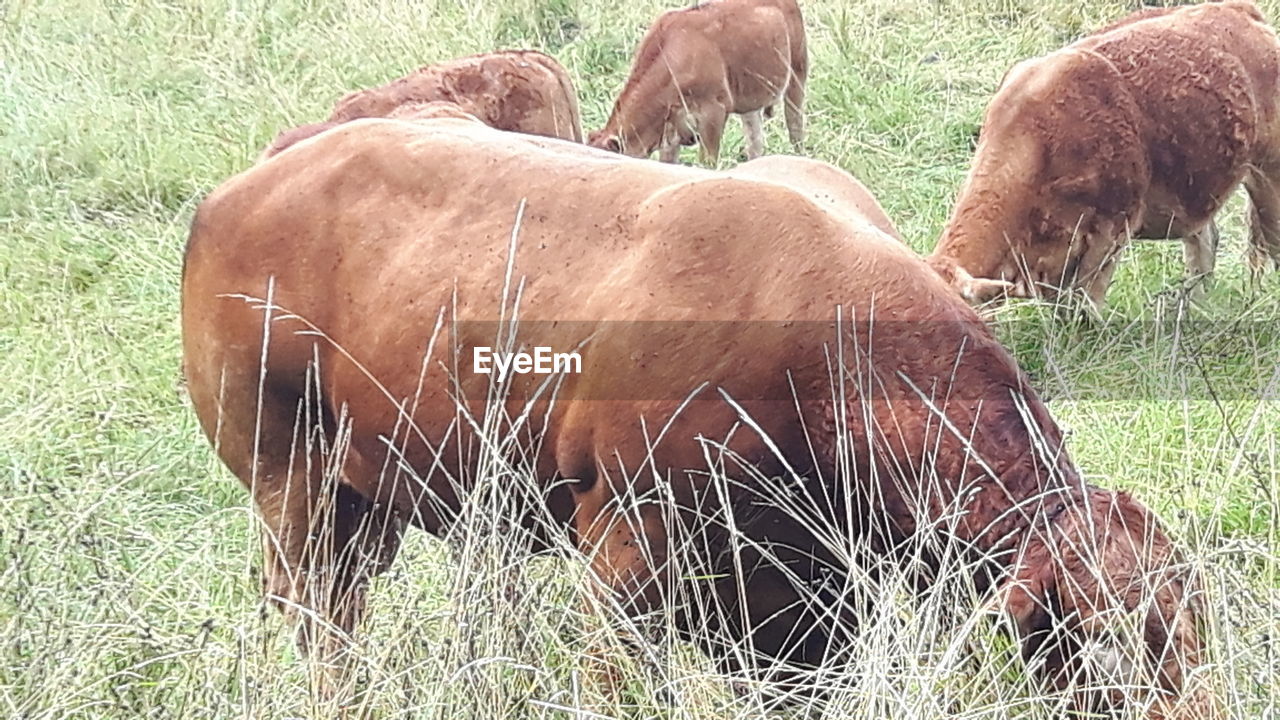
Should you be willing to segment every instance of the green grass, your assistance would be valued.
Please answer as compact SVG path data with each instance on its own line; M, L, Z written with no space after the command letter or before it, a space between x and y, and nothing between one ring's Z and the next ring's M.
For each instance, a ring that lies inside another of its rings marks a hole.
M333 707L311 698L312 666L296 660L277 615L259 613L256 530L246 495L214 457L182 395L177 310L181 256L190 215L204 193L249 164L278 129L323 117L343 91L386 81L424 63L498 47L533 46L551 51L577 79L587 128L602 125L640 35L664 3L561 0L375 2L371 0L224 0L135 3L106 0L16 0L0 6L0 591L0 716L32 718L332 717ZM1046 308L1023 304L1001 311L996 325L1068 429L1077 463L1099 484L1130 490L1156 509L1203 566L1214 594L1216 647L1235 718L1275 713L1280 668L1280 275L1250 287L1241 260L1245 232L1238 198L1227 210L1219 275L1202 306L1179 303L1181 249L1177 243L1138 243L1121 265L1103 322L1088 326L1063 324ZM969 137L1004 70L1018 59L1052 49L1127 11L1127 3L1009 0L809 0L805 5L813 66L808 105L811 154L850 170L875 192L914 249L931 248L970 159ZM378 581L361 661L363 693L350 712L359 717L561 717L583 701L580 651L592 642L570 572L538 564L523 582L525 603L496 598L487 609L460 605L460 577L439 543L414 533L393 571ZM837 705L858 717L1041 716L983 685L988 675L904 651L938 648L956 637L912 638L929 608L888 602L895 611L868 634L861 684ZM699 655L676 647L667 674L682 701L670 707L641 669L628 669L636 716L743 717L753 709L728 693ZM787 152L782 122L767 124L770 150ZM742 139L735 123L724 144L731 157ZM1267 0L1267 17L1280 19L1280 3ZM468 665L478 657L509 657L499 663Z

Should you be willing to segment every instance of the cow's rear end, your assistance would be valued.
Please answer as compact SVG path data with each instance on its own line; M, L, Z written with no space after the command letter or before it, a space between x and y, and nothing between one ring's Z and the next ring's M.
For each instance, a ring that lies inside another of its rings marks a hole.
M280 323L292 307L311 305L294 293L279 291L281 285L324 293L327 284L313 261L293 255L290 240L280 228L258 222L262 208L289 202L297 213L310 213L306 189L273 163L252 168L229 193L225 185L203 202L194 219L185 257L182 287L183 364L191 401L200 423L221 459L252 493L263 527L263 591L297 622L299 647L327 656L340 649L336 635L321 628L328 626L350 633L362 612L367 579L386 567L398 548L402 520L388 505L364 497L343 481L344 467L360 463L358 454L338 451L339 417L319 399L314 338L306 336L306 327ZM228 247L228 238L246 238L257 248ZM310 306L308 323L325 324L323 313ZM312 275L316 285L299 279Z

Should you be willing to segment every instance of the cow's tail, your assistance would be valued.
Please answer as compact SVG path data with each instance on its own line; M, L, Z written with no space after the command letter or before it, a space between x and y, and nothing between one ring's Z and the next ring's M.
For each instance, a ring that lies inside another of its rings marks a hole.
M564 66L554 59L541 53L535 53L534 56L541 65L555 76L568 103L570 115L569 121L571 125L571 139L575 142L582 143L584 139L577 93L573 82Z

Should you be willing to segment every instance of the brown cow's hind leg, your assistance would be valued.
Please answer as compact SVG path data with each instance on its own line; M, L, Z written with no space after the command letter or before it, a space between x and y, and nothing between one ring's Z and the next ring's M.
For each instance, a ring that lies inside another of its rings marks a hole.
M387 506L373 503L336 478L336 471L330 468L292 473L285 488L273 487L271 480L260 482L254 493L261 517L264 554L264 596L279 607L296 626L298 648L325 662L338 657L363 616L368 581L387 568L398 549L402 527L400 516Z
M297 624L299 649L326 660L339 654L363 614L365 591L370 578L388 567L399 545L402 521L389 506L368 500L342 481L347 461L356 462L355 451L335 447L336 428L328 412L307 410L298 394L267 385L262 395L262 408L257 408L256 392L226 392L215 442L224 461L250 490L259 512L264 550L263 587L266 597ZM253 388L257 381L234 384L239 388Z
M1245 178L1245 186L1249 196L1250 206L1250 236L1247 254L1248 264L1255 275L1260 274L1270 268L1280 269L1280 188L1276 187L1280 179L1280 174L1271 169L1256 168Z
M785 92L784 105L784 113L790 141L796 154L803 152L805 133L805 121L804 117L805 89L806 78L802 73L793 72Z

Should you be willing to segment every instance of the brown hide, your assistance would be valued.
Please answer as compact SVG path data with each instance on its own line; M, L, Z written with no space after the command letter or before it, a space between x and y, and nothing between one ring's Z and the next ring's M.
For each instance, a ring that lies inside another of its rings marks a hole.
M830 212L842 214L853 223L869 223L877 229L900 241L901 236L880 204L863 184L842 170L825 162L780 155L763 157L736 167L728 171L732 176L753 178L784 185L809 197Z
M583 138L576 91L567 71L553 58L537 51L509 50L474 55L425 66L406 76L379 87L352 92L340 99L326 122L301 126L282 132L263 154L262 159L275 155L292 144L343 122L366 117L395 117L400 107L436 102L451 103L462 112L498 129L582 142Z
M590 145L637 157L647 157L657 150L664 161L674 162L680 146L701 143L703 160L713 164L718 157L721 133L728 114L742 115L749 159L759 156L764 146L759 123L782 103L792 143L798 150L803 140L803 106L808 60L803 18L795 0L715 0L687 8L667 11L657 19L641 41L630 74L604 128L590 135Z
M519 290L520 342L563 350L582 346L582 373L566 375L551 406L540 375L517 375L506 382L505 418L533 417L504 459L538 480L519 520L548 545L566 531L592 559L592 569L634 613L669 604L675 591L701 599L680 611L680 623L731 669L742 659L722 646L749 637L762 656L813 667L846 647L856 626L848 611L832 616L824 578L850 572L825 533L871 544L881 558L910 545L959 539L977 553L1030 548L1056 503L1085 508L1089 494L1064 449L1061 433L1013 360L971 310L900 241L864 187L828 165L801 158L769 158L723 173L638 161L557 140L499 132L477 123L445 119L411 123L371 119L345 124L227 181L199 206L187 249L182 294L184 365L199 422L228 466L250 488L270 533L267 588L350 631L359 617L367 577L388 564L405 521L440 535L449 528L481 461L475 429L500 416L484 401L493 377L474 372L473 348L495 342L492 322L512 312L502 301ZM333 476L307 469L308 449L295 438L332 435L336 418L349 422L349 443L336 508L317 508L314 498L332 494ZM306 548L319 512L343 554L368 561L317 564ZM977 582L1025 574L1004 555L991 558ZM307 577L336 578L336 590L317 596ZM707 472L709 451L728 479L722 486ZM684 548L679 566L699 572L671 571L669 547ZM842 355L850 370L833 381L829 366ZM731 553L729 525L750 541ZM550 526L531 523L545 505L553 519ZM796 584L818 588L819 603L802 594ZM459 424L459 402L476 420ZM844 322L839 342L834 322L838 307ZM298 409L318 397L320 410Z
M1141 12L1059 51L1015 65L987 109L973 165L930 263L972 301L985 300L981 279L1015 282L1014 294L1053 296L1063 288L1080 287L1100 306L1118 254L1129 237L1186 239L1189 270L1194 276L1212 271L1214 235L1209 222L1237 185L1244 179L1255 204L1254 259L1279 258L1277 199L1267 180L1280 156L1276 109L1280 45L1251 2L1227 2Z
M408 103L394 108L387 114L386 118L412 121L445 118L467 119L479 123L479 119L468 113L455 103L443 101ZM259 162L270 158L301 141L313 137L342 123L327 121L295 127L280 134L258 159Z

